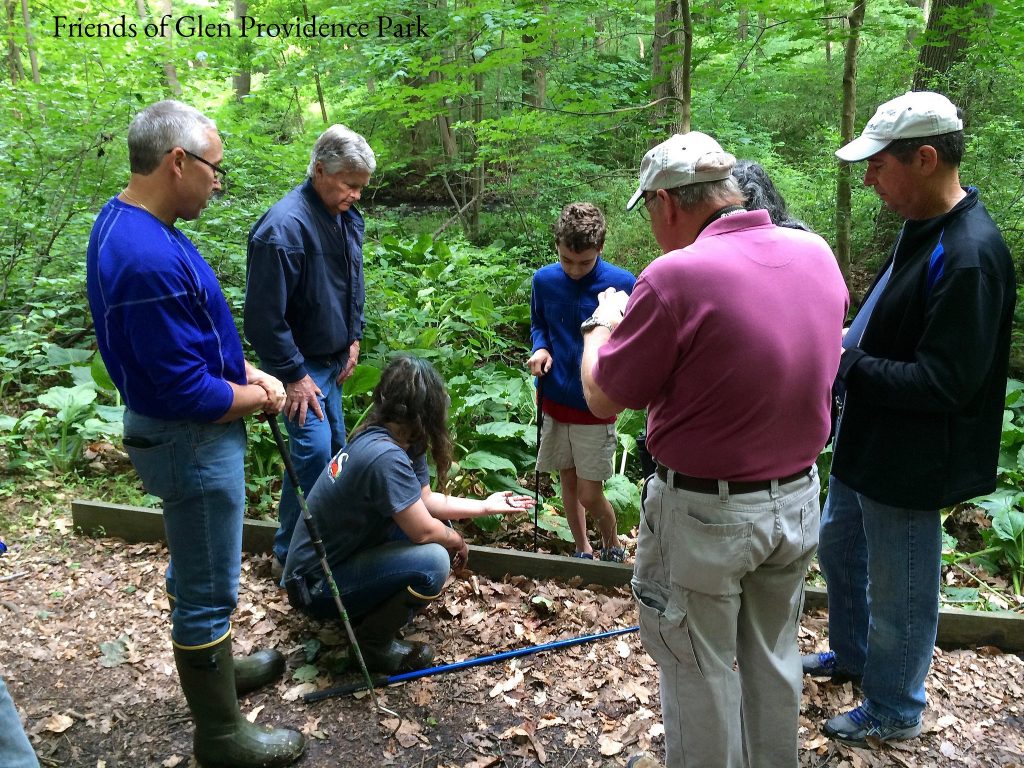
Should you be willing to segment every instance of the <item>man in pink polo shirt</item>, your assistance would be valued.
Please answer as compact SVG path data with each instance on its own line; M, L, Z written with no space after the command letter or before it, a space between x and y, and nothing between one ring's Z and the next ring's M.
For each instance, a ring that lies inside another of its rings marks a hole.
M817 234L773 226L767 212L743 210L743 195L729 174L736 160L707 135L693 132L672 137L644 155L638 188L626 209L641 202L663 254L644 270L630 299L612 289L604 292L593 316L584 323L583 385L589 408L604 417L628 408L649 409L647 446L659 464L647 487L632 586L639 606L643 645L659 665L668 765L796 767L801 665L796 639L805 572L817 544L820 487L814 462L829 436L831 386L838 368L848 292L831 250Z

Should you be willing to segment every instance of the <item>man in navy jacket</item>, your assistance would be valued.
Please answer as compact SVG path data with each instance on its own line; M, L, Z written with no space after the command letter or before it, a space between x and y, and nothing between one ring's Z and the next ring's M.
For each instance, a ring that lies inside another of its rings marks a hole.
M365 296L362 259L364 221L355 205L376 166L375 155L363 137L342 125L333 125L316 140L307 172L307 179L267 211L251 230L248 244L244 331L265 369L286 384L287 400L284 410L293 460L303 492L308 494L324 466L346 441L341 399L343 382L351 375L357 363L364 324L363 312ZM279 579L300 508L289 478L285 473L279 510L279 529L275 537L272 573Z

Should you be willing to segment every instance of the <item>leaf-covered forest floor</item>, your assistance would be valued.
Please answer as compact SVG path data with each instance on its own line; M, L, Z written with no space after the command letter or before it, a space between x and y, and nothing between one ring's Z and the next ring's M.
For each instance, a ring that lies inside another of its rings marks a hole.
M270 579L267 556L244 557L239 606L234 619L236 652L271 646L284 651L290 663L285 679L243 698L242 711L258 722L302 729L310 745L299 766L405 767L620 766L640 748L664 755L656 667L642 649L637 633L425 679L378 692L381 702L402 716L377 719L365 695L303 704L301 692L357 681L352 671L331 676L332 660L345 656L341 628L313 623L295 612ZM191 765L191 722L176 679L169 642L169 613L162 586L167 551L160 545L79 537L59 508L36 516L36 528L5 537L12 551L0 559L0 668L26 721L26 727L43 766L106 768ZM824 719L858 703L854 689L806 678L801 718L801 768L884 766L1024 766L1024 659L990 650L937 652L928 684L929 708L922 737L904 745L859 751L830 742L818 731ZM411 634L436 644L440 664L634 624L637 618L628 591L513 578L498 583L464 571L439 603L415 621ZM804 651L824 648L825 615L805 616L800 636ZM18 503L8 499L12 519L19 514Z

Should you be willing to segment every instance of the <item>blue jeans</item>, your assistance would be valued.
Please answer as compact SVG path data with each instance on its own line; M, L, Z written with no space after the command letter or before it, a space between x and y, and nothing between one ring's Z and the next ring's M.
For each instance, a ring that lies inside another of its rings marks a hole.
M399 591L409 588L427 600L440 595L450 570L450 560L447 550L439 544L415 544L403 536L356 554L343 563L331 564L332 572L346 610L351 618L357 619L369 613ZM337 619L339 614L324 579L313 583L310 589L312 602L306 613L320 619Z
M164 523L171 560L166 573L167 592L174 600L172 615L172 639L179 647L194 648L217 642L230 632L230 616L236 606L241 562L241 538L245 500L244 478L245 428L242 420L219 424L154 419L126 410L124 418L125 447L148 492L162 499Z
M6 768L39 768L39 762L24 731L17 711L3 679L0 677L0 763Z
M325 418L322 422L311 409L307 411L304 425L300 426L296 421L284 419L289 436L289 447L291 458L303 492L307 497L319 476L334 454L345 445L346 431L341 399L343 387L335 382L343 367L338 362L326 367L306 360L306 369L321 391L320 404ZM294 528L301 515L301 509L292 484L286 471L283 478L281 498L279 508L279 527L275 535L273 547L274 554L281 563L285 562Z
M941 523L938 511L908 509L886 505L869 499L831 476L820 532L818 559L827 582L830 648L836 655L838 669L863 677L864 708L875 718L888 725L897 726L917 722L926 705L924 682L929 669L937 631L941 569Z

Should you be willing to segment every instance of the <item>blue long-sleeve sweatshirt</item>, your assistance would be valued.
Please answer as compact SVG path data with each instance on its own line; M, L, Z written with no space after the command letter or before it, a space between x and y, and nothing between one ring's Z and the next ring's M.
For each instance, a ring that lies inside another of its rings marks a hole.
M143 210L113 198L103 207L91 232L87 254L87 292L100 352L111 377L129 409L146 416L169 420L215 421L226 413L234 399L229 381L243 386L246 380L241 341L215 274L186 235Z
M552 368L544 378L543 398L584 411L589 411L583 393L580 369L583 347L580 325L598 307L598 295L610 286L627 293L632 293L636 278L628 271L610 264L599 257L591 271L577 281L567 276L560 264L556 263L542 267L535 273L532 281L531 320L532 352L545 347L552 356Z
M329 213L308 178L271 207L252 228L248 243L246 296L244 310L244 332L259 358L263 369L287 383L298 381L306 375L305 359L347 361L348 347L363 334L365 293L362 253L365 224L355 206L337 216Z

